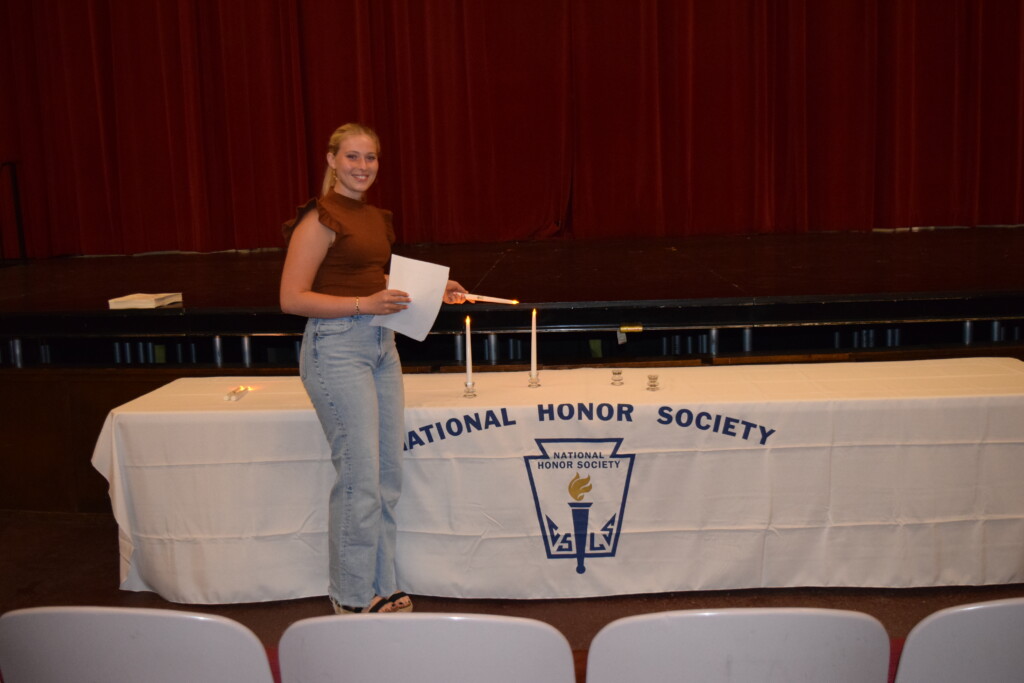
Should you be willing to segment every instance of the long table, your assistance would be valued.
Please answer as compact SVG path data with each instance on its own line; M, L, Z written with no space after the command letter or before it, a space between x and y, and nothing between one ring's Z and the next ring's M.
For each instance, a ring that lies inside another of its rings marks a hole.
M397 551L401 587L412 594L470 598L560 598L693 590L796 586L899 587L1016 583L1024 580L1024 363L1003 357L899 362L623 369L619 386L608 368L541 371L539 387L529 387L527 372L475 373L476 398L464 398L461 374L406 375L406 457ZM155 591L170 601L189 603L251 602L323 595L326 591L326 500L334 475L323 435L298 377L180 379L110 412L96 446L92 464L108 479L113 510L120 528L122 589ZM226 396L240 384L251 388L235 401Z

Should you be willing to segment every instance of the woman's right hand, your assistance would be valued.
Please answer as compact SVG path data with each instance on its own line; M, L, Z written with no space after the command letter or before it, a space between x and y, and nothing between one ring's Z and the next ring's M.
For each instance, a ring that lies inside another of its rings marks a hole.
M368 297L361 297L360 308L361 313L380 315L389 315L407 309L411 300L408 294L404 291L392 289L384 289Z

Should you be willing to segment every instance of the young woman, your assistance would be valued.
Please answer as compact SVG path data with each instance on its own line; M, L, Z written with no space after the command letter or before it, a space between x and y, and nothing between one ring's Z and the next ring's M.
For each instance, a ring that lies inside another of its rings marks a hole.
M380 147L377 135L364 125L349 123L338 128L330 138L322 194L299 209L298 217L283 226L289 243L280 286L281 310L308 318L301 347L300 375L329 443L336 476L329 500L329 596L336 613L412 611L412 600L397 587L394 555L396 531L394 511L401 489L401 463L404 433L404 398L401 368L392 330L370 324L373 315L389 315L409 307L408 293L388 288L386 268L395 238L391 212L364 203L364 194L373 185L378 171ZM443 299L448 303L463 303L466 290L450 280Z

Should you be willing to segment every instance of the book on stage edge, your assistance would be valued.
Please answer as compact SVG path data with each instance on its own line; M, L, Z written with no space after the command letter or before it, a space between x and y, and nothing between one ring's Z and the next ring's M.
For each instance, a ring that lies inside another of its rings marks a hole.
M156 308L182 302L182 293L179 292L175 293L160 293L156 294L142 293L136 293L111 299L108 301L110 309L141 309Z

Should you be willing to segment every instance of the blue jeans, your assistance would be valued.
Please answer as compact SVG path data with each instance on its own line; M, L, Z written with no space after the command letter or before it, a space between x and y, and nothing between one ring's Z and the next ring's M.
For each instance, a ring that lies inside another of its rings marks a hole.
M300 362L300 375L326 435L337 475L329 499L328 527L329 543L329 593L336 603L356 607L367 606L375 594L387 597L397 590L395 559L396 524L394 510L400 494L404 435L404 391L401 367L392 329L370 325L373 316L362 315L332 319L309 319L304 332Z

